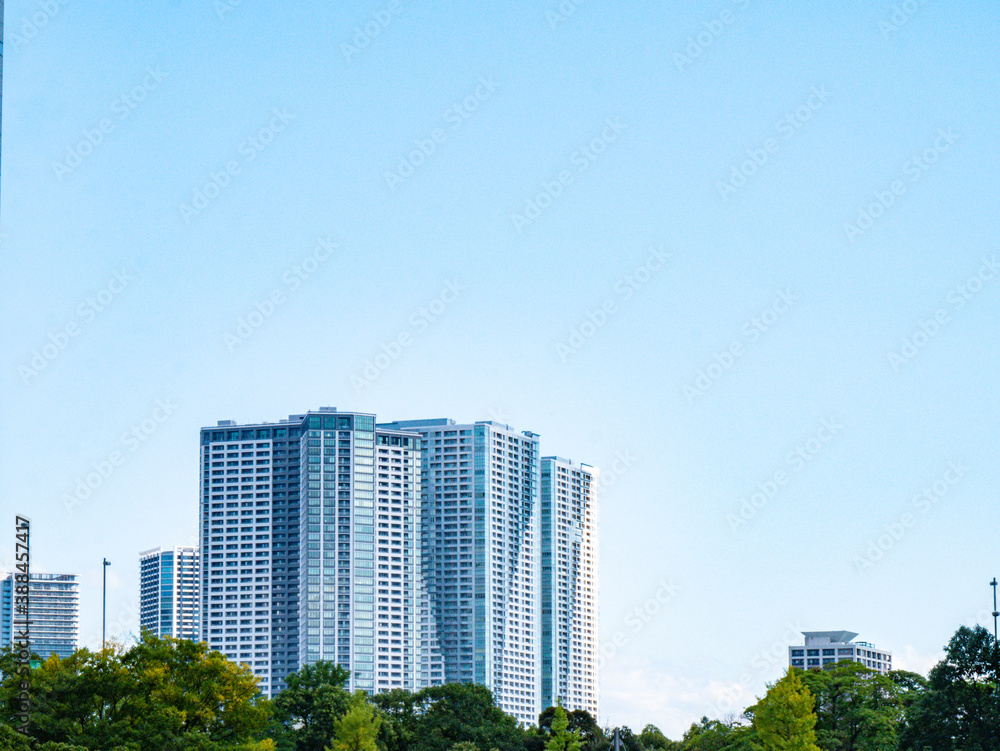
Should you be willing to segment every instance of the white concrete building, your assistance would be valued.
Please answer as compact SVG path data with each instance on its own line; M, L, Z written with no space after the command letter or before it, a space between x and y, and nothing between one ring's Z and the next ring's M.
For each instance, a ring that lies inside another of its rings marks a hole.
M818 632L803 632L805 644L801 646L795 645L789 647L789 665L802 669L815 669L834 664L842 660L857 662L882 674L886 674L893 669L891 652L874 646L866 642L853 642L858 633L846 631L820 631Z
M598 688L598 474L596 468L557 457L543 457L541 463L541 707L546 708L560 702L566 710L586 710L595 718L599 717Z
M520 433L493 420L460 425L449 419L397 421L380 427L419 432L423 438L422 513L424 521L423 548L423 579L428 600L428 612L421 616L420 640L429 683L473 682L489 686L502 709L526 724L536 722L540 709L540 527L538 435L527 431Z

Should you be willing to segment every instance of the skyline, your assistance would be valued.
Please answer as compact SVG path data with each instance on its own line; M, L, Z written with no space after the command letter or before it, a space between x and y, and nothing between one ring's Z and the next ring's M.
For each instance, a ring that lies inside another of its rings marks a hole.
M100 644L101 559L108 557L108 625L138 622L138 552L197 543L198 431L224 418L246 423L328 406L398 419L421 415L496 421L539 434L541 452L600 467L601 724L657 725L674 738L700 717L747 706L778 676L800 631L847 628L892 652L895 666L926 672L959 624L989 623L997 564L998 244L997 8L981 1L955 8L914 0L811 8L743 0L677 8L548 1L487 8L408 2L260 7L250 3L174 2L158 8L7 1L0 220L6 341L1 372L3 510L32 518L33 571L80 574L80 642ZM85 499L74 496L95 464L107 473ZM13 560L13 534L0 538L0 563Z

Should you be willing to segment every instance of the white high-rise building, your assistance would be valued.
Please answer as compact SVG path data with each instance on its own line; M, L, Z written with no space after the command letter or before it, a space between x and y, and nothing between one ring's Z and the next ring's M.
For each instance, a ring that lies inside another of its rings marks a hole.
M543 457L541 463L541 707L550 707L559 701L566 710L586 710L596 719L599 715L598 692L598 524L597 469L557 457Z
M374 692L396 688L414 690L420 687L417 632L420 588L420 436L411 432L376 429L373 414L309 414L303 426L301 468L303 481L300 496L300 538L299 665L310 664L319 660L333 661L351 670L350 688Z
M44 660L54 653L63 658L69 657L78 647L79 595L78 577L74 574L52 574L31 572L28 579L28 605L26 614L18 602L19 588L24 586L17 578L20 574L10 573L0 578L0 646L7 646L19 640L19 634L24 627L26 616L29 621L29 636L30 650Z
M199 639L198 619L199 613L198 591L199 571L199 557L198 548L194 546L178 546L173 548L164 549L159 547L140 553L140 628L158 635L193 640Z
M540 708L540 597L539 586L540 532L538 435L528 432L519 433L494 421L460 424L448 419L397 421L379 427L404 431L418 431L423 438L422 513L424 526L422 543L423 579L427 597L427 612L422 614L419 632L425 674L432 685L448 682L473 682L489 686L501 708L525 723L536 723Z
M229 420L202 430L201 545L201 639L231 659L250 665L259 678L262 691L270 697L283 688L285 675L324 658L351 669L350 688L370 691L420 687L416 632L420 593L419 527L420 435L376 428L374 414L340 413L331 407L274 422L240 426Z
M890 651L878 648L867 642L853 642L858 633L846 631L820 631L818 632L803 632L805 639L804 645L794 645L789 647L789 665L802 669L816 669L835 664L842 660L858 662L884 675L892 670L892 657Z

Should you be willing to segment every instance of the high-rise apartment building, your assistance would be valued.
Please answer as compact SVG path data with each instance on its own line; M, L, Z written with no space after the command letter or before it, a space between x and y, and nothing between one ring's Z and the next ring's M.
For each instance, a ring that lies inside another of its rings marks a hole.
M236 425L233 420L220 421L216 427L201 429L201 472L199 525L200 575L200 640L237 662L247 663L258 677L262 692L269 697L282 688L285 676L298 668L298 545L301 429L304 416L299 415L276 424Z
M280 691L287 674L318 660L333 661L351 670L350 688L376 692L464 681L487 685L501 708L526 723L534 723L541 709L560 697L566 707L597 712L596 652L597 648L596 469L559 459L547 460L549 509L543 530L539 436L491 421L460 425L449 419L417 420L376 424L374 415L323 408L278 422L241 425L229 420L201 431L200 579L201 639L230 658L251 665L266 695ZM550 601L549 641L543 643L542 604L544 586Z
M199 559L198 548L193 546L179 546L172 548L156 548L140 553L140 628L150 631L159 636L169 636L197 641L199 637L198 623L199 609L198 605Z
M329 407L274 423L236 426L231 420L202 430L201 572L202 640L237 661L246 662L254 669L267 696L281 690L286 674L324 658L351 669L350 688L370 691L420 687L416 634L420 594L419 525L420 440L418 434L375 429L375 415L340 412Z
M77 576L69 574L30 573L28 587L30 629L29 638L31 651L44 660L54 653L61 657L68 657L77 649L79 612L79 596ZM23 625L24 617L19 613L15 618L14 601L15 588L20 585L15 582L15 573L10 573L0 580L0 644L9 645L15 641L16 633Z
M423 439L422 507L423 533L421 548L428 613L421 616L419 633L422 659L430 683L473 682L489 686L501 708L527 724L535 722L540 711L539 680L540 657L539 528L539 437L530 432L519 433L493 420L461 425L449 419L397 421L379 426L388 429L419 432Z
M303 482L300 495L299 620L299 665L327 659L351 669L351 688L373 692L399 688L413 690L424 685L419 676L417 630L420 590L420 435L376 427L374 414L309 414L303 427L301 465Z
M804 645L793 645L789 647L789 665L802 669L817 669L845 660L860 663L884 675L892 670L892 661L891 652L877 648L868 642L853 642L858 633L846 631L822 631L818 632L803 632L805 639Z
M546 708L559 702L568 710L586 710L595 718L599 716L598 693L598 560L598 526L597 469L557 457L543 457L541 461L540 501L541 507L541 707Z

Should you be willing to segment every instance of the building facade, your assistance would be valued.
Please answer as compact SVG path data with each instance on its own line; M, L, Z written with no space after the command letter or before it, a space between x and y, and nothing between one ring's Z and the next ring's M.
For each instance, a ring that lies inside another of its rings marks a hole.
M558 698L569 709L586 709L597 717L597 520L596 469L553 458L548 464L550 480L548 543L544 543L539 436L491 421L457 424L450 418L376 423L375 415L323 408L278 422L240 425L228 420L201 431L200 577L201 639L235 661L249 664L268 697L282 690L287 674L319 660L333 661L351 670L350 689L377 692L462 682L488 685L501 708L527 724L535 722L540 711ZM551 600L550 657L543 658L542 599L544 582ZM542 688L543 663L550 665L547 694ZM543 577L542 560L546 550L551 562Z
M821 631L819 632L803 632L806 641L803 646L794 645L789 647L789 665L802 669L818 669L845 660L860 663L884 675L893 669L891 652L876 647L866 642L853 642L858 634L847 631Z
M370 691L421 687L416 635L420 577L419 544L420 435L375 428L375 415L323 409L278 422L239 426L230 420L202 430L201 537L202 639L229 658L251 665L266 696L281 691L285 677L303 665L329 659L351 670L350 688Z
M193 546L179 546L170 549L156 548L140 553L140 628L161 636L170 636L183 639L198 640L200 633L198 625L199 612L198 591L200 558L198 548Z
M500 707L526 724L536 722L541 709L539 688L541 656L539 570L540 552L539 437L528 431L519 433L493 420L461 425L449 419L397 421L381 427L418 432L423 438L421 505L423 521L422 557L427 609L421 616L419 635L428 683L473 682L490 687Z
M201 430L199 541L200 559L200 639L232 660L248 664L258 678L261 691L268 697L281 690L285 677L298 668L299 465L303 416L299 415L275 424L264 423L238 426L231 420L220 421L216 427Z
M598 524L597 469L557 457L543 457L541 461L540 497L541 501L541 707L546 708L559 702L568 710L586 710L597 719L599 715L598 688L598 561Z
M54 653L63 658L68 657L77 649L79 616L79 588L77 575L61 574L30 573L28 586L30 629L30 650L44 660ZM0 579L0 643L7 645L14 643L18 631L23 627L23 615L14 613L15 574L11 573Z

